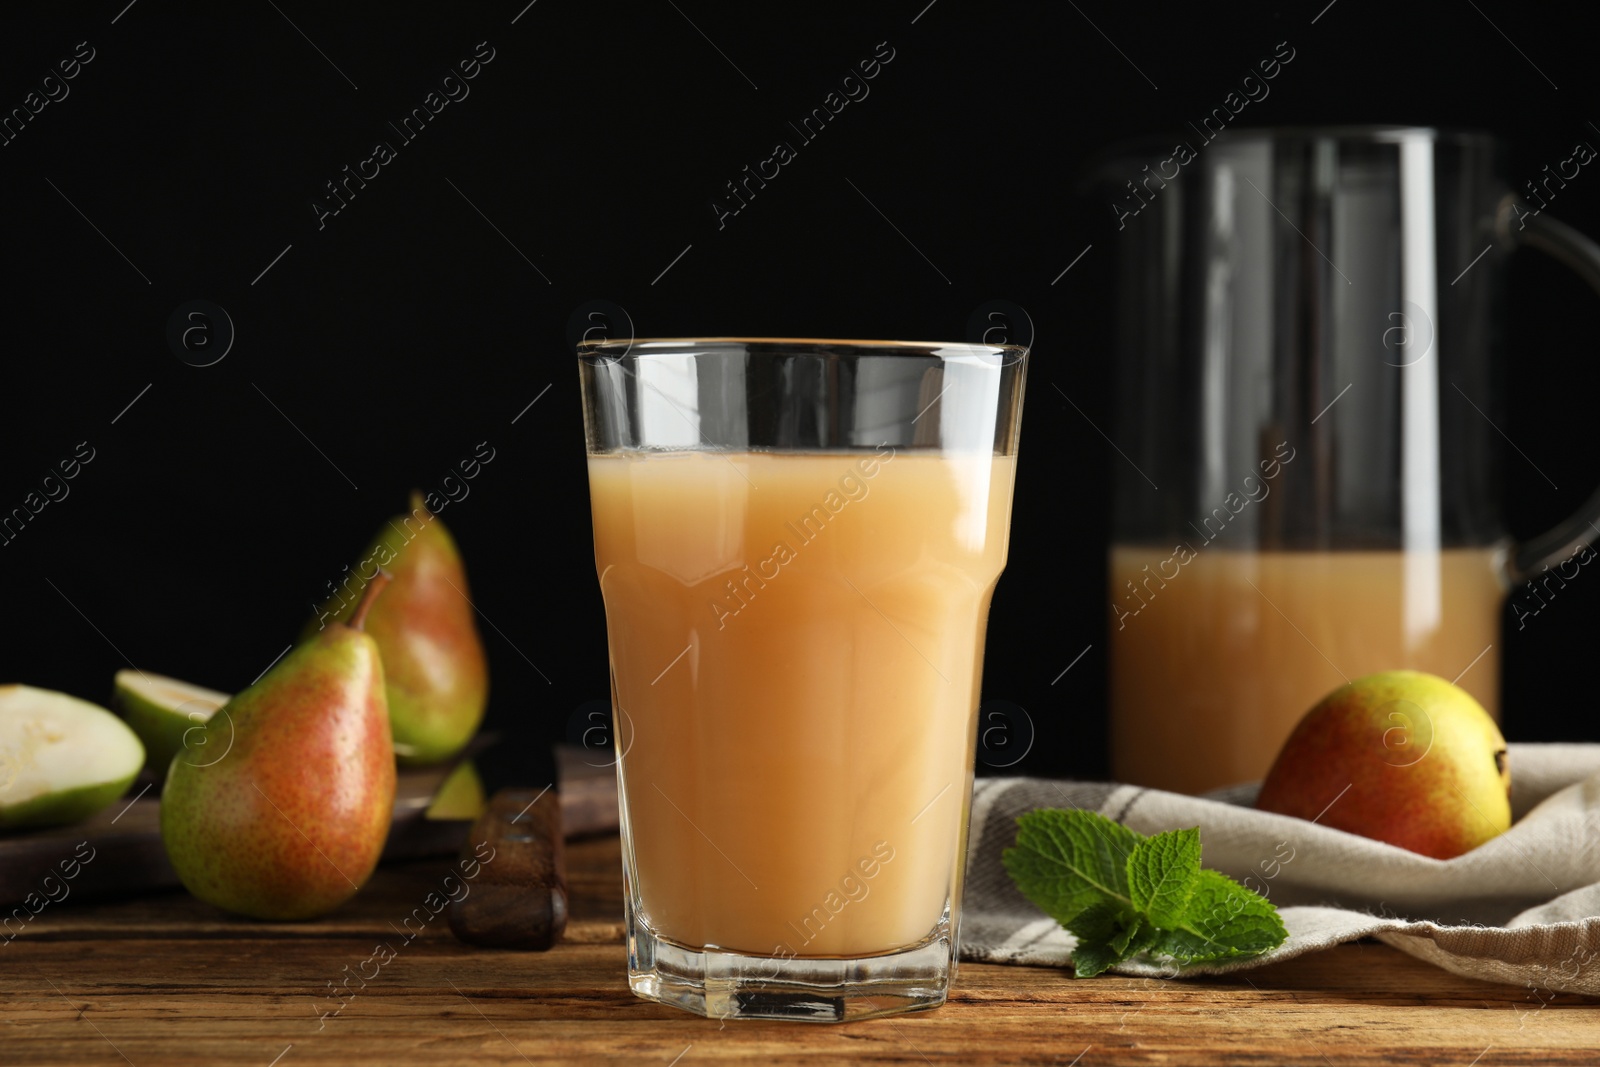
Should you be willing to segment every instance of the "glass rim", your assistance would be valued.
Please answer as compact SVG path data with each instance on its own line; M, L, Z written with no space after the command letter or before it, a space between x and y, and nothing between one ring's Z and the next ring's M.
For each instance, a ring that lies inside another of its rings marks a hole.
M1442 125L1411 125L1400 123L1369 123L1291 124L1228 127L1207 138L1205 144L1213 141L1306 140L1328 139L1380 143L1391 143L1398 140L1418 137L1442 143L1500 144L1502 139L1491 131L1479 128ZM1175 128L1124 140L1123 145L1153 140L1166 140L1175 135L1187 136Z
M1444 142L1492 142L1497 139L1491 131L1474 128L1427 125L1385 124L1355 124L1285 124L1255 127L1249 126L1233 127L1219 132L1216 139L1238 140L1268 138L1280 139L1303 138L1327 138L1347 140L1366 139L1381 143L1397 139L1418 137Z
M1024 358L1030 351L1029 346L959 342L751 336L716 336L712 337L655 337L579 342L575 348L580 359L618 357L625 355L675 354L689 348L731 347L755 345L799 349L856 349L880 355L911 355L924 356L942 353Z

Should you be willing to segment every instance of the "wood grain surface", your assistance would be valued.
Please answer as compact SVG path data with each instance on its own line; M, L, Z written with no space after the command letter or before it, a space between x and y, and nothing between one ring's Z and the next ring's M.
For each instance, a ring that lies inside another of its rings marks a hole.
M566 939L546 954L484 949L458 943L430 904L462 870L447 858L385 867L355 899L319 922L268 924L235 919L177 892L109 903L51 905L0 951L0 1064L221 1065L401 1065L618 1063L686 1067L701 1063L822 1064L826 1063L1225 1064L1473 1064L1477 1065L1600 1063L1600 1009L1588 998L1482 983L1449 975L1375 943L1352 945L1231 978L1169 981L1101 977L1078 982L1063 970L964 964L946 1007L929 1012L839 1026L709 1021L637 999L625 985L618 840L608 837L569 843L567 862L572 905ZM342 1007L328 992L352 975Z

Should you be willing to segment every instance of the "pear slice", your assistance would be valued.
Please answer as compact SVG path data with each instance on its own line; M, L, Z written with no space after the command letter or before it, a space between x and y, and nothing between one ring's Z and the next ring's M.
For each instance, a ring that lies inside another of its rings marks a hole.
M16 829L70 823L99 811L121 797L144 764L145 749L133 730L104 708L62 693L19 685L0 686L0 829Z
M165 775L174 757L186 748L185 738L189 731L204 726L218 708L231 699L230 695L164 676L122 669L114 677L113 704L145 745L151 770L159 777ZM193 736L196 743L201 741L203 731Z
M476 820L487 809L487 799L483 783L471 759L466 759L457 764L438 789L423 817L429 820Z
M146 747L149 766L158 778L166 774L173 758L191 745L205 744L204 731L190 736L189 732L206 724L218 708L232 699L231 695L165 676L123 669L114 676L113 706L134 730ZM395 743L397 756L409 757L415 753L414 746ZM190 758L197 763L209 762L209 758L198 755Z

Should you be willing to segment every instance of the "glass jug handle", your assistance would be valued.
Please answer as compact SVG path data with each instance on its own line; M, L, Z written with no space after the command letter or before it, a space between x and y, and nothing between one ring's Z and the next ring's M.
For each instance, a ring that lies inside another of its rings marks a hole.
M1502 202L1496 218L1496 235L1503 247L1529 247L1541 250L1571 269L1593 288L1600 293L1600 244L1542 211L1535 213L1525 204L1508 195ZM1514 586L1537 576L1545 570L1568 558L1592 541L1600 539L1600 490L1596 490L1573 515L1543 534L1516 545L1507 564L1507 581ZM1522 225L1513 230L1511 223L1519 219Z

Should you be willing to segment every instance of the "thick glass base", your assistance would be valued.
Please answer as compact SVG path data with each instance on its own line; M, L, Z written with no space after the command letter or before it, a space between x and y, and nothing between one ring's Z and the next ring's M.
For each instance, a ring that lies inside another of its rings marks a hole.
M845 1022L932 1008L944 1004L955 967L955 938L946 920L923 943L888 954L868 957L813 959L753 956L707 948L686 948L657 936L633 914L629 914L629 985L638 996L710 1018L784 1020L811 1022Z

